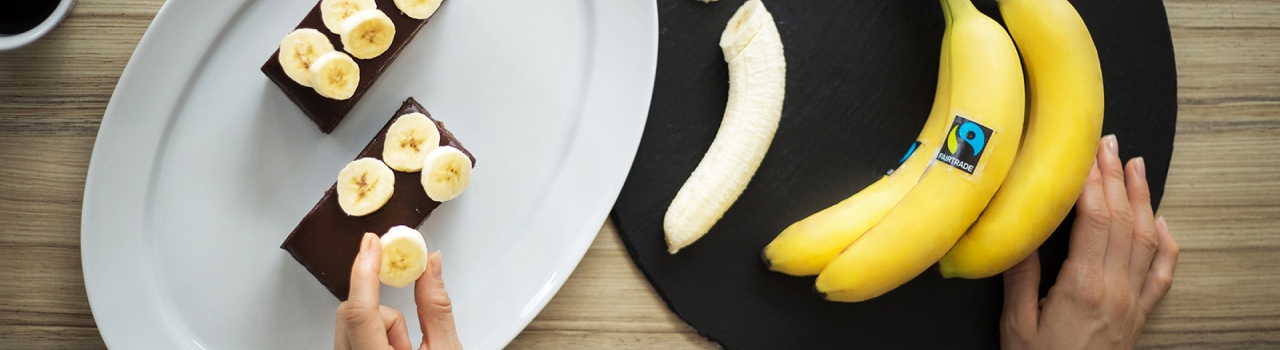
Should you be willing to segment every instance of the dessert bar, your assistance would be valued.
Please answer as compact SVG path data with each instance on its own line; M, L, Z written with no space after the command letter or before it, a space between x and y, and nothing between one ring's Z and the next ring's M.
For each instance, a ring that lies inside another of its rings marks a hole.
M393 0L375 0L377 7L389 17L395 28L395 34L390 47L386 52L370 59L355 59L356 63L359 67L359 81L353 96L344 100L333 99L322 96L310 87L301 85L290 78L277 58L280 53L279 49L268 58L260 70L271 80L309 117L315 122L324 133L330 133L340 122L429 19L414 19L399 11ZM343 45L338 34L327 30L322 18L320 3L316 4L296 28L300 29L308 28L317 30L325 35L337 50L343 50Z
M363 234L369 231L381 235L393 226L402 225L416 228L442 203L430 199L422 186L420 173L410 173L395 171L394 192L384 206L368 215L360 216L349 216L339 206L336 184L326 191L321 199L296 227L281 246L309 271L338 299L347 300L351 268L357 254ZM387 130L400 116L414 112L421 113L430 118L430 114L412 98L408 98L373 139L359 154L356 159L369 157L381 160ZM474 157L441 122L432 118L440 133L440 146L451 146L460 150L474 163Z

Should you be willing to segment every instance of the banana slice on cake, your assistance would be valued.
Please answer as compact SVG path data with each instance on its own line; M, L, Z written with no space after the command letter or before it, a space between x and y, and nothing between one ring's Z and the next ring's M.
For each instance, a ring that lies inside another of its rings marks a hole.
M440 133L435 123L423 114L414 112L400 116L387 130L382 154L384 162L394 170L405 172L418 172L423 169L427 155L439 146L440 138Z
M340 36L344 51L359 59L369 59L379 56L390 48L396 32L394 24L388 16L380 10L373 9L358 12L350 16L342 22L341 31L337 32Z
M356 216L362 216L372 213L385 205L394 192L394 172L380 160L366 157L348 163L339 173L336 188L339 204L343 211L349 215Z
M322 55L314 61L310 67L310 83L317 93L327 98L345 100L352 97L359 83L360 74L359 67L353 59L344 52L334 51Z
M321 0L320 7L322 20L326 28L331 32L336 34L341 32L343 22L354 14L366 10L377 9L374 0Z
M439 202L444 202L455 198L463 192L469 185L472 167L472 162L468 156L456 148L449 146L442 146L428 153L425 159L421 180L425 191L432 200Z
M336 50L326 36L317 30L308 28L295 30L283 38L279 47L278 60L287 76L299 84L311 88L310 67L322 55Z
M390 228L380 239L382 248L381 256L382 258L379 276L380 281L387 285L399 288L405 287L417 280L426 269L428 253L424 238L420 232L412 228L401 225Z
M406 15L412 18L421 20L426 19L433 15L436 12L443 0L395 0L394 3L399 10Z

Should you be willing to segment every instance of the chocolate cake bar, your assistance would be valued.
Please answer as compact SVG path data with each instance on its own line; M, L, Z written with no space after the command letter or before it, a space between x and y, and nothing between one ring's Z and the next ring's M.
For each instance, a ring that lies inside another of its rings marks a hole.
M347 215L340 207L337 198L336 182L296 227L281 246L309 271L337 298L346 301L349 290L350 273L364 233L371 232L381 235L397 224L417 228L441 203L430 199L421 185L421 173L408 173L395 171L395 182L393 194L384 206L371 214L359 217ZM415 112L422 113L435 122L440 132L440 146L448 145L461 150L475 163L475 158L442 123L434 119L423 107L410 97L355 159L369 157L381 159L386 132L390 126L399 116Z
M260 70L271 80L307 115L317 124L323 133L330 133L340 122L421 28L430 18L423 20L414 19L400 12L392 0L375 0L378 9L385 13L395 25L396 31L390 48L382 54L371 59L355 59L360 69L359 83L352 97L346 100L339 100L327 98L320 95L312 88L298 84L286 74L278 60L279 48L267 59ZM297 29L306 28L316 29L328 37L335 49L341 51L343 47L339 35L331 32L324 26L318 1L316 6L311 10L297 27Z

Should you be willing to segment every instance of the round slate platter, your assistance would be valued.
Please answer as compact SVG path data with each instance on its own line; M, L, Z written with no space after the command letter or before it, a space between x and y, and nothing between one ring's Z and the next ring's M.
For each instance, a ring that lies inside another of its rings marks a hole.
M788 67L787 92L781 124L769 152L745 192L706 236L674 257L666 252L661 222L667 206L709 146L719 126L727 97L728 71L717 42L726 22L744 0L723 0L708 5L691 0L658 0L660 11L659 63L649 118L633 167L612 215L633 259L671 309L706 337L731 349L902 348L997 349L1002 285L1000 277L981 280L945 280L933 269L899 288L871 301L849 304L826 302L813 292L813 277L799 278L766 271L758 252L786 226L845 198L868 185L893 166L922 127L933 98L943 21L937 0L849 0L765 1L782 34ZM1160 0L1074 0L1075 4L1091 31L1099 51L1106 87L1105 133L1117 133L1123 158L1145 156L1154 200L1161 199L1173 145L1177 110L1174 56L1164 8ZM1059 229L1040 251L1044 264L1042 293L1051 285L1066 254L1067 224ZM999 21L999 13L992 0L977 0L978 8Z

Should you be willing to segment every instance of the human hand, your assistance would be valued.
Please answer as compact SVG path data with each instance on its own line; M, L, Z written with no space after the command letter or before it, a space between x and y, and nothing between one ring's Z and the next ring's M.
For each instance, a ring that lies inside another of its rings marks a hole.
M412 349L403 315L399 310L379 304L380 282L378 277L381 265L381 242L376 234L366 233L352 269L349 298L338 306L335 330L335 350L351 350L384 349L407 350ZM427 269L415 283L415 302L424 338L420 346L421 350L446 350L461 349L454 324L451 303L441 278L442 266L440 252L429 254Z
M1169 290L1179 250L1163 217L1154 218L1143 158L1133 158L1122 168L1115 135L1102 137L1095 163L1076 205L1076 216L1070 239L1068 256L1054 285L1045 299L1038 299L1040 264L1038 254L1034 253L1020 263L1004 273L1005 292L1004 309L1001 321L1001 346L1005 349L1128 349L1134 346L1148 316Z

